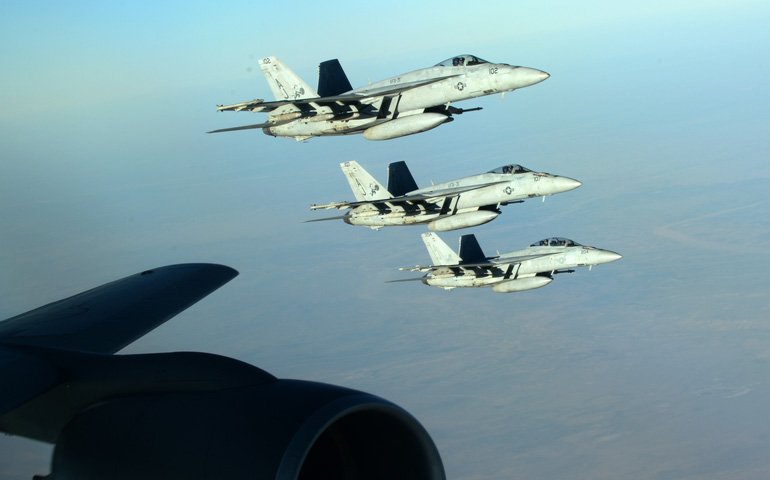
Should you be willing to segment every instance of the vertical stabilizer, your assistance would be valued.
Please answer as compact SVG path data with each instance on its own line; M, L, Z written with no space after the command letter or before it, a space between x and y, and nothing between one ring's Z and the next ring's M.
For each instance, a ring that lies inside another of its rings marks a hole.
M259 61L259 65L268 82L276 100L294 100L306 98L317 98L318 94L307 84L276 57L272 56L264 58Z
M431 232L422 234L422 238L428 251L434 266L447 265L456 265L460 263L461 259L437 234Z
M319 63L319 70L318 93L321 97L334 96L350 91L352 87L337 58Z
M404 161L400 161L389 164L388 169L388 180L387 187L389 192L394 196L401 196L418 189L418 188L405 162Z
M388 199L394 197L387 190L355 161L348 161L340 164L342 170L346 177L355 196L358 201L368 201Z
M486 258L474 234L470 234L468 235L464 235L460 237L460 242L459 255L462 259L462 263L476 263L483 262Z

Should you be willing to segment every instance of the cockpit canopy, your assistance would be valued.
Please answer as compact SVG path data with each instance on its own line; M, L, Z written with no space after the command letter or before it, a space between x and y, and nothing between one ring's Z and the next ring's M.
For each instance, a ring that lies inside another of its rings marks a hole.
M554 247L556 246L561 247L582 246L582 245L569 239L561 237L551 237L532 244L531 247L544 246L549 246Z
M472 55L460 55L448 59L444 61L437 64L436 66L446 66L450 67L455 66L470 66L487 63L491 63L487 61Z
M486 173L505 174L518 174L525 173L533 171L522 166L517 164L512 165L507 165L499 167L489 171Z

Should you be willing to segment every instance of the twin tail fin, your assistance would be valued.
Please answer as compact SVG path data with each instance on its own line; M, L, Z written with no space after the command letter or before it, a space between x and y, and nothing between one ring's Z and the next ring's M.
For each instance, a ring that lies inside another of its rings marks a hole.
M318 98L319 96L312 88L275 56L270 56L259 60L259 66L265 76L272 91L277 101L288 100L294 100L312 98Z

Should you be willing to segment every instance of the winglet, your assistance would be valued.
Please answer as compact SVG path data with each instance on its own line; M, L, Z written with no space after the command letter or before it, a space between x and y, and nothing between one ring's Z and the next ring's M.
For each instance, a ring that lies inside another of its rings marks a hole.
M131 343L192 305L235 277L239 272L227 266L211 264L179 264L144 271L47 305L0 322L0 342L9 345L30 345L111 354Z

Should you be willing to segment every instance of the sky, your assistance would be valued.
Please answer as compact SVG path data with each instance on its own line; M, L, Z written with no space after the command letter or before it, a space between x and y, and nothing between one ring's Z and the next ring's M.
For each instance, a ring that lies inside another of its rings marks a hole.
M4 2L0 8L0 156L0 319L152 267L183 262L220 262L241 271L235 280L121 352L199 351L223 354L254 364L281 378L297 378L338 384L379 395L409 410L430 432L452 479L485 480L514 478L763 479L770 475L770 299L770 249L770 163L770 94L767 90L770 7L762 1L536 2L395 2L389 4L237 2ZM474 233L486 253L516 251L542 238L556 235L623 254L623 260L558 276L547 288L501 295L489 289L440 290L416 282L384 283L409 276L397 268L430 262L417 227L371 230L335 222L302 223L328 214L309 210L309 205L353 198L338 163L354 159L384 183L388 162L406 160L418 185L451 180L511 163L580 180L584 186L561 195L505 207L502 216L484 226L439 235L452 246L461 234ZM354 136L296 141L265 136L259 130L206 135L205 131L265 121L263 114L216 112L215 106L272 96L256 61L274 54L314 87L318 62L338 57L354 87L434 64L461 53L546 71L552 76L540 84L505 95L465 101L461 108L483 107L433 131L380 143ZM0 478L14 480L48 472L51 446L13 436L0 438Z

